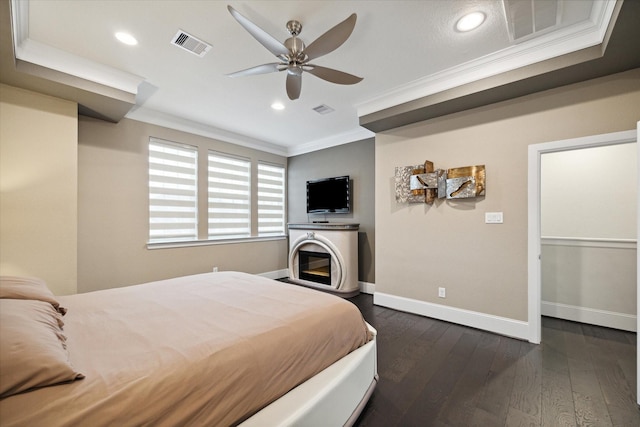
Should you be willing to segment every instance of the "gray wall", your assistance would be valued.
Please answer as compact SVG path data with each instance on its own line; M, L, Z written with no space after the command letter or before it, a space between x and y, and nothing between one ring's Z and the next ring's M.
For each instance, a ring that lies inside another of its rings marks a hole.
M293 223L299 223L310 222L314 220L326 220L330 222L359 223L359 271L358 280L364 282L375 283L374 265L375 251L374 178L375 148L374 139L368 139L288 158L288 222ZM306 215L306 180L338 176L349 175L352 181L352 196L353 200L351 214Z

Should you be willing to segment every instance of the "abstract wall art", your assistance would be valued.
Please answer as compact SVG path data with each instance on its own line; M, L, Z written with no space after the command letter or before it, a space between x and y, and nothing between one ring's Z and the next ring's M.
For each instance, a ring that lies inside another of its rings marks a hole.
M401 203L424 203L425 199L425 192L424 188L411 188L412 177L416 175L424 172L424 165L416 165L412 166L396 167L395 174L395 184L396 202Z
M426 160L423 165L396 167L395 172L395 194L397 203L423 203L432 204L437 199L455 199L472 198L485 195L486 183L486 173L484 165L469 166L449 169L434 169L434 163Z

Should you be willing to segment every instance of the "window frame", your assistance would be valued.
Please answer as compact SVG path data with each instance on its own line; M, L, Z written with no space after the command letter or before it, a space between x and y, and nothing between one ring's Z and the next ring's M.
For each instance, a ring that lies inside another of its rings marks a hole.
M198 206L198 147L192 145L151 137L148 144L147 182L148 186L148 231L147 236L149 244L155 244L198 241L198 221L199 217ZM187 228L172 227L172 225L189 224L191 229L189 234ZM164 215L160 212L170 212L173 207L174 216ZM154 230L165 231L154 238ZM158 228L157 224L166 224L166 229ZM168 234L172 230L180 233L175 235ZM161 214L153 215L153 211ZM161 149L156 150L153 145ZM187 162L190 157L192 161Z
M207 150L207 240L225 240L252 237L252 163L250 158L232 155L215 150ZM241 229L231 227L212 228L211 224L219 221L222 224L245 224ZM212 159L218 163L229 165L224 169L218 169L218 176L212 173ZM213 198L217 203L212 203L212 195L213 191L218 196ZM211 186L216 180L220 186ZM226 214L216 218L215 213ZM229 229L229 233L223 233L225 228ZM218 233L212 233L212 230L218 230ZM239 209L244 205L246 209Z
M286 167L280 164L263 161L258 161L256 166L257 172L257 182L256 187L257 199L256 203L257 235L260 237L265 236L279 236L286 235L287 203L286 197L287 181L287 174ZM281 187L275 188L278 184L267 184L261 188L261 175L260 173L261 167L269 169L273 172L277 172L281 174L281 180L274 178L263 178L263 180L274 182L281 181ZM261 233L261 221L271 222L275 223L276 215L280 223L280 228L276 231L266 231ZM261 202L266 204L266 206L281 206L277 214L272 212L261 216L261 206ZM269 193L272 195L261 198L265 192ZM277 190L279 197L275 197L276 191L268 190ZM275 219L272 221L267 221L270 219ZM273 200L277 198L281 200Z
M151 250L156 249L201 246L279 240L287 239L286 223L287 219L287 198L286 194L287 184L287 175L286 158L281 162L264 160L257 155L243 156L221 150L213 145L205 143L182 143L152 136L148 138L148 150L153 142L167 143L171 145L188 147L196 149L196 203L196 235L195 239L151 239L151 211L147 208L147 221L148 227L146 248ZM250 172L249 183L249 233L241 236L221 236L210 239L209 230L209 173L208 169L210 152L215 153L221 156L249 161L249 168ZM282 195L283 201L282 215L283 229L281 234L277 232L259 234L259 208L258 185L259 165L281 168L284 181ZM147 155L147 177L152 166ZM150 198L151 190L149 187L148 202L150 207Z

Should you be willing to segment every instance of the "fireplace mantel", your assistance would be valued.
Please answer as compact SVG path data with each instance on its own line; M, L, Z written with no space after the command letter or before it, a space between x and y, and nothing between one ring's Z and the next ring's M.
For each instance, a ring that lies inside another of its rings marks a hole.
M359 230L359 224L343 223L293 223L288 225L289 230L295 229L328 230Z

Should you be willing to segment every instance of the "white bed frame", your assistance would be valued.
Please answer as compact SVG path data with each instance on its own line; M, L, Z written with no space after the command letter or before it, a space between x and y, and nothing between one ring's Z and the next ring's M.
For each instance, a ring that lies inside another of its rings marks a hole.
M376 346L376 330L367 324L368 328L373 334L373 339L363 346L357 349L289 392L239 425L245 427L284 426L316 426L320 427L341 426L353 426L375 388L378 380Z

